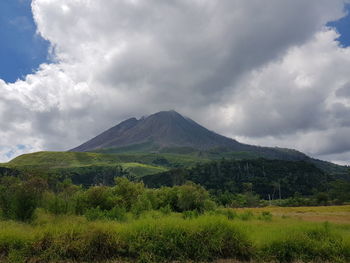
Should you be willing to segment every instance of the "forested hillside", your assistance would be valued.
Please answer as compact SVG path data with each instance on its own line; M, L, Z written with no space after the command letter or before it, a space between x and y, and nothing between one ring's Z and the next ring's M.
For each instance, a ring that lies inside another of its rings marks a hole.
M184 169L175 169L159 174L146 176L141 179L150 187L171 186L181 184L187 181L191 181L202 185L218 198L226 198L230 199L232 194L240 194L247 193L256 194L261 198L266 200L283 199L296 196L311 196L320 193L326 192L334 198L339 198L345 201L349 199L350 195L346 193L350 189L349 174L345 179L330 175L326 173L311 163L303 161L289 161L260 159L235 161L222 159L222 160L198 164L192 168Z

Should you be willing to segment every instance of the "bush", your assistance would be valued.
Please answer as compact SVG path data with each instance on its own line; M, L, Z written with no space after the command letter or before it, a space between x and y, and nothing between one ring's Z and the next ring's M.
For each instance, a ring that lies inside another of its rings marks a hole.
M106 218L105 212L104 211L99 208L101 207L95 207L97 208L92 208L88 209L85 213L85 218L86 216L87 220L92 221L104 219Z
M52 193L45 193L43 200L43 205L46 210L47 211L56 215L60 214L64 214L68 212L67 209L67 205L65 201L57 195Z
M272 219L272 214L268 211L263 211L258 217L259 220L267 221L271 221Z
M251 211L248 211L244 212L241 214L239 216L241 220L246 221L253 219L254 216L252 212Z
M29 243L27 239L26 240L23 236L15 235L4 235L6 236L1 236L0 241L0 255L5 256L5 257L10 255L11 253L14 254L14 250L15 251L19 252L24 251L28 244Z
M222 215L223 215L228 218L226 219L232 220L236 218L237 217L237 213L232 209L217 209L216 211L215 209L215 214Z
M197 218L199 216L199 212L195 210L193 211L185 211L182 213L182 217L185 219L190 219Z
M151 210L152 208L152 204L150 200L149 200L147 195L140 195L134 204L132 205L131 210L133 214L137 217L139 217L140 216L142 212Z
M209 199L209 193L201 186L190 182L186 184L178 187L177 188L177 206L180 210L181 211L191 211L196 210L201 212L205 211L206 207L206 206L211 209L213 205L208 203Z
M101 186L95 186L88 189L85 194L86 198L86 203L88 208L95 208L99 207L103 210L108 210L114 207L115 203L113 199L112 193L110 188L109 187Z
M2 214L5 219L13 219L21 221L31 221L34 216L35 210L38 206L43 193L47 186L47 182L40 178L30 178L27 180L20 181L17 178L5 177L1 178L0 191L0 207L2 211Z
M300 261L311 262L309 261L318 262L347 262L350 258L345 254L346 249L340 237L331 233L326 224L324 228L318 228L301 232L295 233L282 240L277 240L266 246L262 249L265 259L272 260L279 262L293 262Z
M163 207L160 207L159 209L161 213L165 215L169 215L172 211L170 206L169 204Z
M109 211L106 212L106 218L111 219L109 220L114 220L118 221L123 222L127 221L127 218L126 209L122 207L115 207Z
M97 228L93 228L88 231L78 232L64 233L58 236L54 236L50 233L46 233L40 238L34 242L30 248L30 252L31 258L36 260L29 262L55 262L63 260L84 261L92 262L114 258L124 255L125 251L125 244L122 243L113 232Z
M115 181L116 185L116 186L112 188L112 190L113 194L117 196L118 203L118 206L122 206L126 208L128 212L137 201L140 195L141 196L145 191L144 184L142 183L137 183L129 181L127 178L121 177L116 177Z
M214 217L203 217L197 219L181 221L163 220L160 222L141 222L131 228L126 236L129 247L129 253L133 258L137 258L141 262L151 262L178 261L182 262L187 260L202 261L212 260L222 258L227 258L250 259L252 254L252 245L240 231L226 221L223 221Z
M88 221L103 220L112 220L121 221L126 221L127 219L126 211L124 207L114 207L113 209L109 210L101 210L98 206L97 208L93 208L89 209L85 212L85 217L86 217Z

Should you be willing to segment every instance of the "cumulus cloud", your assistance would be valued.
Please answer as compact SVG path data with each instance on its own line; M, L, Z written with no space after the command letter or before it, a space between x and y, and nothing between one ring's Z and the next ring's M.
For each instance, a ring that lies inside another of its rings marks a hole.
M314 156L326 158L348 152L350 148L350 141L348 137L350 130L350 100L349 94L350 58L350 48L342 48L336 40L338 34L330 28L315 34L313 38L301 46L290 48L284 57L278 61L274 61L250 73L241 83L241 87L232 98L233 102L223 106L223 110L229 113L232 121L228 123L227 130L231 129L231 134L240 135L242 140L260 144L266 143L301 149Z
M31 145L32 150L62 150L71 148L129 116L139 116L165 109L175 109L217 131L251 142L272 145L281 144L307 151L315 156L349 150L345 144L326 144L334 135L337 139L349 126L349 50L338 45L336 31L324 29L327 22L338 19L344 15L344 0L297 0L293 1L269 0L267 5L264 1L225 0L217 2L202 0L190 1L128 0L95 1L89 0L32 0L33 15L40 35L51 43L52 53L55 63L42 65L36 73L28 76L23 80L10 84L0 81L0 119L5 125L0 126L0 147L15 150L18 144ZM310 133L325 141L323 146L304 140ZM290 138L289 144L285 143L279 138Z

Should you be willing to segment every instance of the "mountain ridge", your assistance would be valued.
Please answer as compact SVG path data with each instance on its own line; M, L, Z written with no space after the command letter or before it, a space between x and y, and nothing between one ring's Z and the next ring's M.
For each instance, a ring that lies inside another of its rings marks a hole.
M159 152L165 152L170 149L181 148L187 148L202 152L214 151L221 152L244 152L253 153L258 156L275 159L296 160L305 160L310 158L306 155L293 149L265 147L244 144L209 130L188 117L185 117L173 110L170 111L161 111L139 119L133 117L123 121L102 133L75 148L68 150L74 152L97 152L109 149L119 150L121 151L129 149L136 151Z
M305 161L313 164L328 174L334 175L338 178L348 178L348 168L324 161L312 158L301 152L292 149L273 147L264 147L244 144L211 131L200 125L189 118L185 117L174 111L163 111L137 119L133 117L123 121L79 146L67 152L40 152L18 156L2 166L11 167L39 167L63 169L71 169L91 167L96 166L111 169L117 164L139 174L145 174L145 171L139 171L145 164L148 172L163 169L171 169L179 167L190 167L199 163L224 160L243 160L264 159L290 161Z
M153 142L161 148L168 147L191 147L197 149L205 150L221 146L231 146L238 145L237 141L208 130L194 121L181 115L175 111L161 111L148 116L140 118L139 120L134 117L123 121L79 146L69 151L88 151L106 148L121 147L149 142Z

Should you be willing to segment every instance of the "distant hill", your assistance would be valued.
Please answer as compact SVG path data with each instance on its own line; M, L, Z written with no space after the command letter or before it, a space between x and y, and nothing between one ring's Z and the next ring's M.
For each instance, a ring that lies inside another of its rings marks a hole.
M312 195L316 188L319 192L326 191L328 183L334 179L310 162L300 161L269 160L265 159L243 160L223 160L202 163L190 168L183 169L171 170L161 173L142 177L143 182L150 187L172 186L181 184L187 181L191 181L200 184L213 193L236 192L244 192L244 188L247 183L250 183L254 192L268 200L267 194L271 194L272 200L277 194L276 190L278 187L283 198L291 197L297 192L302 195Z
M262 157L274 159L293 160L307 160L308 156L295 150L280 148L262 147L243 144L233 139L218 134L205 128L189 118L185 117L174 111L162 111L140 119L131 118L122 122L70 151L75 152L102 152L106 153L127 152L152 152L189 153L194 152L211 157L210 155L223 155L230 156L230 154L237 156L237 152L245 158L257 158Z
M200 163L204 164L211 161L230 160L244 161L261 159L306 162L314 165L327 174L334 175L338 178L349 179L347 168L342 166L311 158L304 154L295 150L282 148L262 147L244 144L232 139L218 134L207 129L190 119L185 117L174 111L162 111L140 119L132 118L122 122L83 144L67 152L40 152L18 156L8 163L0 165L4 168L0 175L19 170L23 171L38 170L72 178L74 182L86 185L97 183L105 183L108 176L108 183L113 182L113 176L127 175L139 178L150 175L163 174L168 175L167 171L179 168L189 169ZM301 171L305 170L303 165L298 165ZM277 166L282 163L274 162ZM159 178L159 176L147 178Z
M184 167L191 167L199 163L211 161L209 159L192 155L184 154L158 153L115 153L111 154L84 152L35 152L37 153L24 154L15 158L7 163L0 164L0 177L10 175L16 176L22 174L38 174L58 177L63 179L68 178L72 179L73 183L80 184L87 186L98 184L105 184L109 185L113 183L114 177L119 176L126 176L130 178L140 178L147 175L161 173L173 168Z
M136 165L136 163L150 165L150 166L171 168L189 166L193 165L199 162L205 162L210 160L208 159L189 155L161 153L162 154L152 153L120 153L108 154L85 152L52 152L44 151L42 152L37 152L28 154L24 154L15 158L9 162L1 165L5 167L40 167L45 169L68 168L91 166L103 166L124 165L128 167L132 164Z

